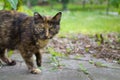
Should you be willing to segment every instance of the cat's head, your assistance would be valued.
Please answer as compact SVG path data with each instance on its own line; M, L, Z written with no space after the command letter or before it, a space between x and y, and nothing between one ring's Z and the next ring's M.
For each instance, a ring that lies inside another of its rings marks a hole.
M36 38L43 39L50 39L54 37L52 36L54 36L59 32L60 26L60 22L62 14L63 13L59 12L54 16L53 17L41 16L39 13L35 12L34 15L34 34L38 37Z

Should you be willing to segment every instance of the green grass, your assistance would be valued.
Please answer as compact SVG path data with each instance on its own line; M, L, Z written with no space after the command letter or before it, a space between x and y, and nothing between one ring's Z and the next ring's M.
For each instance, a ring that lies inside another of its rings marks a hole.
M61 25L61 32L64 33L64 32L67 33L86 33L84 34L89 33L87 34L92 33L101 33L106 32L104 33L115 32L120 32L120 16L107 16L103 14L100 14L96 12L88 12L86 11L82 12L84 11L80 12L82 11L78 11L76 12L64 12L63 15Z
M61 29L59 34L74 33L92 34L99 33L105 33L116 32L120 32L120 15L118 16L108 15L108 17L105 13L105 11L97 11L99 10L92 11L94 10L90 11L81 11L77 10L79 11L69 11L63 12L61 23ZM35 7L34 6L33 11L37 11L42 14L47 15L45 14L49 15L53 15L52 16L56 14L59 11L57 10L52 10L48 7Z

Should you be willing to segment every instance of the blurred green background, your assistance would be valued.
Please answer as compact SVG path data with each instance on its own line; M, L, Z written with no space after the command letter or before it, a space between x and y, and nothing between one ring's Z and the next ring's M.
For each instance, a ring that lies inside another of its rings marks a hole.
M38 12L42 15L48 15L52 16L56 14L57 12L62 11L63 14L61 22L61 29L59 35L62 35L72 33L92 34L101 33L120 33L120 0L0 0L0 10L5 9L12 9L20 11L32 16L33 14L33 12Z

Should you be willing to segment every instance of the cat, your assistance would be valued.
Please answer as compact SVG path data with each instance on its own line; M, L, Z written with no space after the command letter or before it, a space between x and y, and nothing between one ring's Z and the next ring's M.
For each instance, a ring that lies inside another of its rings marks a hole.
M11 11L4 10L0 10L0 59L8 65L15 65L16 63L15 61L10 59L5 55L5 51L6 49L10 50L14 50L16 49L20 51L20 53L24 60L27 66L29 71L34 74L37 74L41 72L41 70L36 67L35 66L32 56L35 55L36 57L36 63L39 68L41 66L41 62L42 56L40 52L40 49L44 48L48 43L50 39L51 39L59 32L60 28L60 24L62 13L63 12L59 12L54 16L53 17L43 16L37 12L36 13L35 11L33 16L30 16L26 15L26 14L11 10Z

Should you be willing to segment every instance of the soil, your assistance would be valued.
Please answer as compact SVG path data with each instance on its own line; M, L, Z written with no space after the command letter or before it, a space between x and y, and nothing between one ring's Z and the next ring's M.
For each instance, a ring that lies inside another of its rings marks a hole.
M69 54L92 54L94 57L101 58L108 60L120 60L120 34L114 33L111 33L107 34L101 34L91 35L75 34L69 34L64 36L58 37L53 38L49 44L47 48L50 47L52 48L57 52L68 55ZM46 50L47 52L47 49Z

